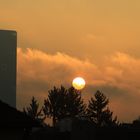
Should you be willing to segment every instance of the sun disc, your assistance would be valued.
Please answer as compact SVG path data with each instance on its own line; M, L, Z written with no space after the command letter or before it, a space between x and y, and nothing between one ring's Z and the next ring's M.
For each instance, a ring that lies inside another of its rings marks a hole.
M75 89L80 90L84 88L86 83L85 84L85 80L81 77L77 77L73 79L72 84L72 85Z

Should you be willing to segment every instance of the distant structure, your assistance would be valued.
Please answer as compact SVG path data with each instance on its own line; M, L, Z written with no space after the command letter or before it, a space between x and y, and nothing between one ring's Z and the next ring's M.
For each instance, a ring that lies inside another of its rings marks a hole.
M6 103L13 107L16 107L16 59L17 41L17 35L16 31L6 30L0 30L0 100L1 100Z

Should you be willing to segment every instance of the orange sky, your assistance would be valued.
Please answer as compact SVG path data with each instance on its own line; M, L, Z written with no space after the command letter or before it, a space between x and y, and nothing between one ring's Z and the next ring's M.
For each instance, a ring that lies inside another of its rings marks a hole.
M140 0L119 0L115 1L109 0L49 0L23 0L25 1L17 0L0 0L0 29L15 29L18 33L18 73L17 102L18 108L21 108L29 102L32 95L37 96L41 101L47 96L47 90L54 85L66 84L66 86L70 85L74 76L82 76L86 79L87 85L83 92L84 99L88 99L97 89L101 89L110 99L111 108L121 121L130 121L140 115L140 110L135 109L140 105L140 85L139 87L140 79L140 53L139 55L140 47L140 43L139 39L140 35L140 8L139 10Z

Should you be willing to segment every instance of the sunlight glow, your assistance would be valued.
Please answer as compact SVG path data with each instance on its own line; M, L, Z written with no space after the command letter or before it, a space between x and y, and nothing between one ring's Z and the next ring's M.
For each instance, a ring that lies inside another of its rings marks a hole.
M86 83L85 84L85 80L81 77L77 77L73 79L72 84L72 85L75 89L80 90L84 88Z

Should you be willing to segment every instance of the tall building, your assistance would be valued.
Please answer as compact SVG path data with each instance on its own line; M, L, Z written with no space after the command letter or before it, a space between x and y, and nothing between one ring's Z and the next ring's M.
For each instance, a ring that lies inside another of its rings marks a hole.
M16 107L16 59L17 41L17 35L16 31L4 30L0 30L0 100L12 106L12 107Z

